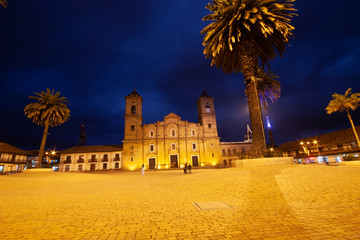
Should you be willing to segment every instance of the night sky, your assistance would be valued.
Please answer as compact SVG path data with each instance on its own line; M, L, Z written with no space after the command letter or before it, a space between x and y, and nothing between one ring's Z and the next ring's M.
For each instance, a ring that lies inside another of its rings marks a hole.
M204 16L210 13L205 7L210 0L147 0L133 1L111 0L96 1L90 0L55 0L21 1L9 0L8 9L0 8L0 140L24 149L37 149L40 145L42 129L24 116L23 109L31 100L27 97L48 88L58 91L69 100L71 113L69 121L59 127L50 129L46 148L64 149L79 144L80 124L86 124L87 145L122 144L124 129L125 96L135 89L143 98L143 111L144 123L162 121L164 116L172 112L191 122L198 122L196 101L204 89L215 99L219 135L222 141L242 141L246 130L246 125L250 123L242 74L225 75L220 68L210 67L210 60L203 55L202 36L199 32L211 22L201 20ZM292 22L295 27L294 36L283 58L277 57L271 64L272 71L278 76L282 86L281 98L269 107L275 143L279 145L284 142L297 140L310 136L350 127L345 113L326 114L325 108L335 92L343 94L349 87L355 92L360 92L360 34L359 19L360 1L310 0L298 0L295 4L299 14ZM352 113L355 125L359 125L360 109Z

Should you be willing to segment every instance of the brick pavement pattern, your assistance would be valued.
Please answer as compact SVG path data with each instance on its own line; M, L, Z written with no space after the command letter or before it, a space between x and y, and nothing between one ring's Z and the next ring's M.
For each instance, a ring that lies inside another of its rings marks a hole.
M100 174L78 173L26 173L0 176L0 239L101 239L112 240L135 239L360 239L360 167L309 165L291 165L287 166L277 166L198 170L193 170L192 174L183 174L182 170L158 171L146 171L145 176L141 176L141 172L112 172ZM192 204L196 202L217 202L225 202L234 208L206 211L198 211Z

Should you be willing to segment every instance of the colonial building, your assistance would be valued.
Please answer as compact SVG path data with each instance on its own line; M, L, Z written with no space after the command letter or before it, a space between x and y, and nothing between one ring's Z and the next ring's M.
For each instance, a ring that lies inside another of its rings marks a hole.
M360 159L360 150L358 145L352 128L346 129L310 137L296 141L285 143L275 149L277 152L281 152L284 157L291 156L295 158L298 163L307 163L340 162L348 159L355 158ZM359 136L360 133L360 126L356 126L356 130Z
M108 170L112 170L110 169L118 170L122 168L122 145L98 145L96 146L77 146L61 151L61 155L59 167L59 171L85 171Z
M245 141L243 142L220 142L220 147L222 151L222 161L225 166L231 166L233 160L237 160L247 158L248 156L249 150L250 152L252 142L250 141Z
M0 174L6 173L21 172L24 168L26 166L27 158L27 152L11 145L6 143L0 143Z

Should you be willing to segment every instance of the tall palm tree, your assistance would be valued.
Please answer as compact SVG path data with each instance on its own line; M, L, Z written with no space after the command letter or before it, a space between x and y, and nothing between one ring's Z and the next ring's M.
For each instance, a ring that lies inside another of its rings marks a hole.
M360 93L356 93L352 94L351 89L350 87L345 93L344 95L338 94L336 93L332 95L333 99L331 100L326 108L327 114L331 114L335 112L341 112L346 111L348 117L350 122L359 147L360 147L360 141L350 114L350 110L354 111L360 104Z
M270 61L276 57L277 53L282 56L292 34L294 27L290 24L291 18L295 15L293 5L294 0L214 0L205 7L212 12L202 19L213 21L200 32L205 35L203 40L204 52L207 58L211 58L211 64L221 69L226 73L237 73L241 72L244 76L251 123L253 131L253 141L251 153L254 156L262 155L266 148L264 131L263 127L259 97L257 90L257 86L256 75L260 60L262 65L270 65Z
M267 127L269 132L270 144L273 148L274 144L272 132L269 116L268 109L268 100L269 100L273 103L277 101L280 97L281 87L280 82L275 78L280 78L276 75L272 73L274 72L269 71L265 72L263 68L259 68L257 74L258 84L258 88L260 99L261 100L266 119Z
M25 106L24 111L27 118L32 119L33 123L39 125L44 126L44 130L41 144L39 154L39 159L36 167L41 167L42 158L43 158L44 151L46 140L48 133L49 126L52 127L60 125L67 121L70 116L70 111L67 105L68 102L65 97L60 97L60 92L54 93L54 89L52 92L48 89L46 89L46 92L34 93L38 96L29 96L29 99L37 100Z

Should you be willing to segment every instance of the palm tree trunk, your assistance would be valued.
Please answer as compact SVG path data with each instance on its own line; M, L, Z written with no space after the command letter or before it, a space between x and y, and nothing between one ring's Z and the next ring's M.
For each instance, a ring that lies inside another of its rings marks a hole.
M266 148L264 128L263 127L262 115L261 112L259 96L257 92L256 86L255 77L253 77L252 83L247 84L246 88L246 92L248 103L250 118L252 129L253 134L251 154L252 157L258 157L263 156L264 153Z
M348 118L349 118L353 131L357 141L358 147L359 149L360 147L360 143L359 138L357 133L353 122L350 114L348 110L346 110Z
M253 41L245 40L241 42L238 51L241 64L240 68L245 80L246 88L245 90L247 98L251 124L253 135L252 143L252 147L250 153L251 157L258 157L263 156L266 149L265 137L262 116L258 91L257 92L256 74L258 67L258 60Z
M45 145L48 133L49 123L48 119L45 123L43 135L41 144L39 152L39 158L37 163L36 168L41 168L42 158L43 158Z

